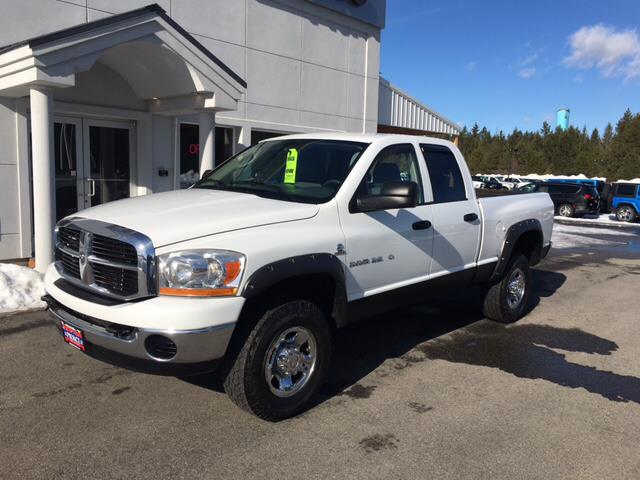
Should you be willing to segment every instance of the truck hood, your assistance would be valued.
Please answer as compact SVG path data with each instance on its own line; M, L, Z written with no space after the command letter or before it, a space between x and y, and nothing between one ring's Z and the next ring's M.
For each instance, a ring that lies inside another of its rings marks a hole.
M203 189L188 189L148 195L115 201L84 210L75 216L116 224L139 232L148 236L156 247L162 247L170 244L210 235L247 228L305 219L315 216L320 208L316 205L283 201L260 197L253 194Z

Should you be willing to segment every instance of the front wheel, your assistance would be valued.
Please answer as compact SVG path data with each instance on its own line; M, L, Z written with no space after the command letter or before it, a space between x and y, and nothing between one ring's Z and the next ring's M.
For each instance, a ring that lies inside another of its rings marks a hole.
M618 221L627 222L631 222L635 221L636 216L636 212L632 207L627 205L623 205L616 209L616 217Z
M503 278L499 283L492 285L486 295L484 302L484 315L488 318L492 320L504 323L511 323L516 321L522 316L528 302L530 287L530 270L529 261L527 257L521 254L516 254L512 259L506 273Z
M297 300L284 303L266 311L252 329L239 353L235 359L224 382L225 391L235 404L265 420L275 421L290 417L302 411L317 392L328 370L331 353L331 331L326 317L316 305L308 301Z

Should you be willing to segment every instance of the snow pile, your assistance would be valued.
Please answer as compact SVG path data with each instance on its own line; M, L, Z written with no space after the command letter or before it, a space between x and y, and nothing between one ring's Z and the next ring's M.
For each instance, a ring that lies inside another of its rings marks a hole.
M11 313L36 309L40 309L46 306L40 299L44 294L43 277L40 273L32 269L11 264L4 264L0 263L0 314Z

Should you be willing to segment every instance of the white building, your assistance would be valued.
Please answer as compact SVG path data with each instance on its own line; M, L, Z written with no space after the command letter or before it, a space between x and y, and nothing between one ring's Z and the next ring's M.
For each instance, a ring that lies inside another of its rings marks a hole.
M88 0L80 2L58 0L0 1L0 52L0 216L0 259L35 258L39 270L51 260L53 228L57 219L93 205L125 197L178 188L242 148L272 135L312 131L425 131L457 135L458 127L379 78L380 35L385 19L385 0L163 0L160 6L120 0Z

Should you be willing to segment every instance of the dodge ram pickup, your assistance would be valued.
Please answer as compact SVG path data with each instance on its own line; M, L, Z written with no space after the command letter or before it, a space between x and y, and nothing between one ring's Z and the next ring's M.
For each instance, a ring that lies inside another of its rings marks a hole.
M45 298L65 342L95 358L132 369L162 374L183 375L217 371L227 395L240 407L268 421L293 416L307 406L325 379L331 358L332 339L347 323L423 300L435 289L485 285L484 316L499 322L515 322L526 310L530 289L530 269L550 250L554 207L547 193L477 196L464 157L453 143L436 138L372 134L305 134L273 138L248 148L207 173L191 188L116 201L78 212L56 224L55 261L45 273Z

